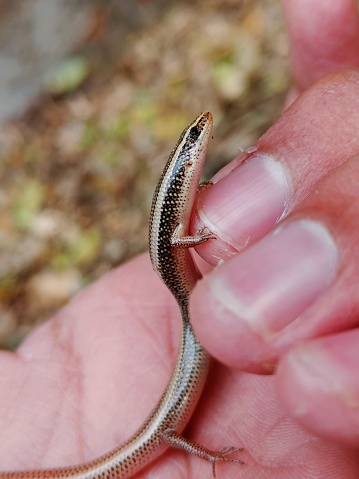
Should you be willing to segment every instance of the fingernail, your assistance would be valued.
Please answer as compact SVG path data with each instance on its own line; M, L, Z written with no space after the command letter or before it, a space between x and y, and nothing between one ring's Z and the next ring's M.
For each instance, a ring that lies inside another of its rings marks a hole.
M250 248L226 263L212 273L208 279L212 293L234 317L246 322L252 330L258 333L265 339L270 339L273 334L279 331L296 318L325 290L335 277L337 266L337 251L335 243L326 228L317 222L306 220L296 220L282 226Z
M290 187L282 164L269 155L261 154L256 154L229 174L220 180L199 199L198 214L203 224L238 251L248 245L249 241L260 237L272 229L285 212L289 205L291 196Z
M358 378L359 358L358 350L359 330L353 330L323 338L299 346L288 356L285 367L290 375L291 388L285 391L285 401L289 403L293 413L304 422L334 437L355 438L357 443L357 434L359 423L358 409L359 405L359 382Z

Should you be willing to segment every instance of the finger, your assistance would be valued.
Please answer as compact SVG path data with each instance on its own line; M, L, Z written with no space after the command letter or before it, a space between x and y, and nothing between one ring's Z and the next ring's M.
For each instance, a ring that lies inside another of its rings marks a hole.
M280 362L277 374L277 385L281 400L290 414L307 429L320 436L355 447L359 447L359 437L358 433L359 425L358 405L359 401L359 380L358 376L359 364L359 328L341 333L310 341L295 348Z
M329 73L348 68L355 68L359 66L359 19L357 1L351 0L282 0L282 6L287 26L290 48L292 69L295 87L297 94L305 90L317 80Z
M222 362L243 369L259 372L270 372L281 355L296 343L306 339L354 327L359 319L359 301L357 281L359 274L359 252L357 246L359 239L357 220L359 213L359 199L357 193L359 185L359 156L354 156L329 176L316 191L303 201L283 224L252 247L220 266L204 278L193 293L193 318L196 330L205 347Z
M305 198L318 184L327 175L359 150L359 72L341 72L324 78L303 94L257 142L255 152L239 157L213 177L213 186L199 193L197 212L192 225L192 234L204 227L216 235L217 240L205 243L196 249L202 257L210 263L215 264L236 254L267 233Z

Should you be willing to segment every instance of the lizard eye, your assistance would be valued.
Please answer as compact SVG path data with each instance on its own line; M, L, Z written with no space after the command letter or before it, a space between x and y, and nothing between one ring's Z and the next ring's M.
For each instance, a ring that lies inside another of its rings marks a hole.
M196 125L192 127L189 133L190 136L193 141L196 141L199 137L202 130L202 129L197 126L199 125Z

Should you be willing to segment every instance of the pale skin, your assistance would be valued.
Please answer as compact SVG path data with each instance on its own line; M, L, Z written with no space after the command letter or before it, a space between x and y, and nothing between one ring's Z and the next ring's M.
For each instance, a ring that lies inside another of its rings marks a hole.
M175 360L180 322L178 309L173 299L152 270L146 254L105 276L85 290L57 315L26 339L16 354L1 352L0 432L1 436L0 463L2 470L64 466L89 460L120 444L141 424L163 391ZM359 474L359 460L355 451L359 444L349 422L332 443L325 439L332 436L325 427L331 419L322 415L324 410L332 411L331 399L320 393L320 409L312 396L313 410L310 422L302 419L302 426L298 424L295 403L289 392L297 387L296 376L291 369L299 340L294 334L289 347L271 351L279 364L278 374L268 376L239 372L246 368L262 372L261 349L251 345L252 337L244 335L243 344L248 352L246 357L238 356L238 348L221 350L226 334L234 334L219 321L214 301L200 283L193 297L192 307L195 326L205 347L224 363L231 364L233 369L215 362L202 398L186 433L188 437L214 449L226 446L245 446L241 457L247 465L218 464L217 477L236 478L286 478L331 477L356 478ZM344 341L347 349L357 340L356 317L358 298L354 288L358 281L357 257L351 248L358 243L357 234L359 170L358 161L351 158L355 149L359 150L359 131L356 113L359 109L358 74L343 73L326 79L313 88L310 94L294 105L289 123L300 125L313 118L313 139L310 145L311 170L306 179L311 191L303 203L293 205L293 214L320 218L338 243L342 271L353 271L344 284L331 291L331 313L320 319L329 329L340 321L338 311L346 310L348 321L340 329L348 331L345 340L334 333L326 341L309 329L306 340L325 341L329 351L335 353ZM292 43L295 95L310 87L314 80L338 69L359 66L358 48L350 51L348 44L359 44L359 22L354 19L354 1L287 0L283 2ZM211 465L178 451L170 450L136 477L164 478L211 477ZM295 190L300 191L300 162L305 160L306 141L299 157L284 155L290 169ZM282 128L274 126L268 136L272 151L280 151L287 139ZM330 121L330 116L318 106L330 89L333 93L331 103L335 109L336 121ZM323 18L310 4L325 4L329 19L324 30L318 27ZM330 43L326 62L318 62L319 34L324 45ZM348 358L348 374L357 369L359 353ZM325 182L319 187L315 184L324 174L329 157L332 167ZM324 135L327 146L325 154L316 145L315 137ZM295 129L290 140L300 144L304 132ZM204 244L198 249L206 259L210 259L210 244ZM309 14L306 19L296 13L304 5ZM335 23L341 14L342 31ZM300 42L293 34L299 31ZM346 85L344 94L340 85Z

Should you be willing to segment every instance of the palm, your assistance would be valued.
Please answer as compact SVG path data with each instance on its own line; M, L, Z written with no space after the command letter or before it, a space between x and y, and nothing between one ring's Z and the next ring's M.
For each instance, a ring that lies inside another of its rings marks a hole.
M1 470L54 467L80 463L98 456L123 442L142 423L164 388L175 360L180 321L176 305L169 294L155 277L147 258L140 257L103 278L85 291L60 313L28 338L15 354L3 352L1 358L2 393L0 401L1 436L0 460ZM297 478L358 477L359 461L352 452L334 444L325 443L304 431L289 420L277 402L273 377L263 377L240 373L214 364L203 396L186 435L209 447L219 449L225 446L245 446L245 451L240 454L246 465L226 464L218 466L217 477L274 478ZM155 477L211 477L210 464L176 451L169 451L137 477L145 477L150 468L155 469Z

